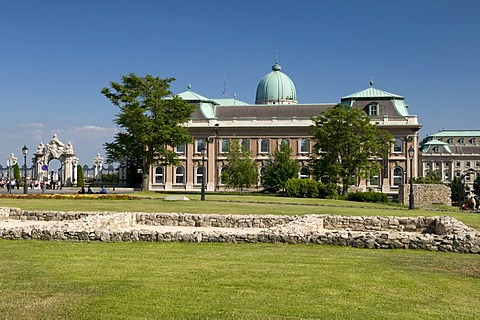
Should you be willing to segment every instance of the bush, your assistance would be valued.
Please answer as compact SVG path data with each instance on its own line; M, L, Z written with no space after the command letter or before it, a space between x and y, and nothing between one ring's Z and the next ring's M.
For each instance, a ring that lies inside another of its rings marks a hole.
M386 203L389 201L387 195L383 193L379 192L356 192L352 193L348 193L347 200L351 201L364 202L370 202L374 203L381 202Z
M333 183L325 184L314 180L306 179L292 178L287 181L285 185L285 192L286 196L290 197L305 198L325 198L334 199L338 197L337 189L337 185Z

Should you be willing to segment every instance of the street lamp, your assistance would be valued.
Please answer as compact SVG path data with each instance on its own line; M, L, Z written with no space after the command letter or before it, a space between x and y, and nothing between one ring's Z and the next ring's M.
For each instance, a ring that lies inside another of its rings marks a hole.
M54 187L54 170L52 170L51 173L51 178L50 189L52 189L53 191Z
M202 167L203 165L201 184L201 201L205 201L205 168L205 158L206 150L205 145L202 145L201 149L202 159Z
M25 144L24 147L22 149L22 153L24 157L24 192L22 193L27 194L28 194L27 177L27 171L26 158L29 150Z
M409 210L415 209L414 208L414 203L413 184L413 158L415 150L414 149L411 145L410 148L408 150L408 155L410 159L410 181L409 202Z

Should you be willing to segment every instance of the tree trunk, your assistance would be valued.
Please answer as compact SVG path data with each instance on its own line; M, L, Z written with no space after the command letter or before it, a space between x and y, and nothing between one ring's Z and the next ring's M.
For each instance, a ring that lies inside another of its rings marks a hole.
M149 184L148 177L149 176L148 172L143 172L142 175L142 185L141 190L144 191L148 191Z

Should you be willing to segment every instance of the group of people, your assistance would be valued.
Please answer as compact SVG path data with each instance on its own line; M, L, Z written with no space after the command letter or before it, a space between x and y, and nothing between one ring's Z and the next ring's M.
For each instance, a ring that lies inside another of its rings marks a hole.
M461 210L468 210L470 209L476 211L480 211L480 198L477 196L471 196L462 206Z
M1 179L0 182L0 188L7 188L8 193L11 189L12 190L16 188L19 189L19 183L14 179Z
M78 194L92 194L94 193L93 191L90 186L88 186L86 191L85 189L86 188L82 186L80 191L78 191ZM95 192L95 193L100 194L107 194L107 190L103 185L98 192Z

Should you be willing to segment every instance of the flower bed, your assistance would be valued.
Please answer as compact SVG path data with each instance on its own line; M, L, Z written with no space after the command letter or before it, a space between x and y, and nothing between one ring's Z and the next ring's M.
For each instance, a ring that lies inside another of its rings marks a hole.
M139 200L139 198L134 196L119 194L106 194L108 195L100 194L1 194L0 198L17 199L63 199L86 200Z

